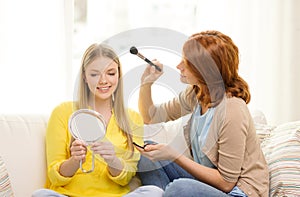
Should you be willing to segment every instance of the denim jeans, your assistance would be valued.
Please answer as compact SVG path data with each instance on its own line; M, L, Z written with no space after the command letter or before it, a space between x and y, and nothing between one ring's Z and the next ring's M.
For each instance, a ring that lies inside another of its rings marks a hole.
M147 158L143 156L141 156L141 158L138 164L138 172L137 172L141 180L143 186L144 185L155 185L165 190L166 186L171 182L176 179L181 178L187 178L194 179L194 177L187 172L176 164L176 163L168 161L163 161L153 162Z
M138 174L140 178L143 185L155 185L165 190L164 196L169 197L177 196L184 197L202 197L200 196L209 197L226 197L230 196L239 197L247 197L245 193L235 186L231 192L227 194L207 184L201 182L197 180L191 175L175 163L168 161L163 161L153 162L146 158L142 156L139 162L138 167Z
M148 197L162 197L164 192L161 188L154 186L148 185L150 186L143 186L139 187L135 190L123 196L124 197L141 197L139 196ZM60 194L52 190L48 189L39 189L35 191L34 192L31 197L68 197L68 196Z
M39 190L35 190L32 195L31 197L68 197L68 196L60 194L52 190L48 189L37 189Z

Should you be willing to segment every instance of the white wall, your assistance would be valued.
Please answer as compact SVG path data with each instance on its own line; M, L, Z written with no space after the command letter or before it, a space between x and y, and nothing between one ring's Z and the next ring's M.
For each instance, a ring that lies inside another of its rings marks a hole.
M240 74L249 84L252 95L252 99L249 105L251 110L260 110L264 112L270 124L277 124L300 119L300 89L298 84L300 84L299 74L300 50L300 14L297 10L300 6L300 1L296 0L242 0L200 0L182 1L170 0L162 1L156 0L143 2L137 0L115 1L106 1L88 0L90 12L88 12L88 24L86 27L90 36L88 36L90 40L104 40L111 36L126 30L145 27L162 27L175 30L187 35L197 32L210 29L218 30L230 36L240 49ZM159 54L153 54L154 58ZM165 59L159 59L162 61L168 61Z
M93 42L100 42L122 32L136 28L147 27L161 27L175 30L188 36L193 33L209 29L215 29L229 35L239 47L241 60L240 69L241 76L248 81L252 94L252 99L249 105L250 109L260 109L265 113L270 124L278 124L289 121L300 119L300 81L299 77L300 47L300 12L296 9L300 8L300 1L296 0L209 0L192 0L188 1L174 0L154 0L150 1L128 0L88 0L87 9L88 9L87 20L74 35L72 31L73 0L0 0L0 88L1 94L0 113L29 112L48 112L58 103L64 100L72 99L73 88L81 56L86 47ZM159 58L163 62L172 62L175 71L176 62L165 59L155 52L149 54L149 58ZM125 55L123 65L141 65L138 59L130 60ZM136 102L130 101L131 105L136 105Z
M231 26L229 22L228 34L232 35L240 49L241 57L240 73L249 83L252 95L252 100L249 105L251 109L260 109L265 113L270 124L277 124L300 119L300 88L298 84L300 84L300 80L298 76L300 73L300 37L300 14L297 10L300 6L300 2L296 0L289 0L285 1L277 0L266 0L262 1L256 0L250 1L243 1L238 4L231 4L232 14L231 18L227 18L227 21L232 21Z
M72 37L73 5L72 0L25 0L0 0L0 88L1 94L0 113L49 113L55 105L64 100L71 91L69 87L72 82L69 73L71 66L72 53L71 48Z

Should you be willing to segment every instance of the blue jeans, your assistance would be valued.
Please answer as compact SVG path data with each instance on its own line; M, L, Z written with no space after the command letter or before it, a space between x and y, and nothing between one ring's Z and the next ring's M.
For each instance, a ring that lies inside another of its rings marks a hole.
M182 168L177 165L176 163L168 161L163 161L153 162L147 158L143 156L141 156L141 158L138 164L138 172L137 172L141 180L143 186L144 185L155 185L165 190L166 186L171 182L176 179L182 178L186 178L195 179L194 177L187 172Z
M48 189L37 189L39 190L35 190L32 195L31 197L68 197L68 196L60 194L52 190Z
M148 185L150 186L143 186L139 187L135 190L123 196L124 197L141 197L139 196L148 197L162 197L164 192L162 189L155 186L154 186ZM60 194L52 190L48 189L39 189L35 191L34 192L31 197L68 197L68 196ZM83 195L84 197L84 194Z
M191 175L175 163L168 161L163 161L153 162L146 158L142 156L139 162L138 167L138 174L140 178L143 185L155 185L165 190L164 196L169 197L173 196L188 197L199 197L203 196L208 197L226 197L230 196L239 197L247 197L245 193L235 186L231 192L227 194L207 184L201 182L197 180Z

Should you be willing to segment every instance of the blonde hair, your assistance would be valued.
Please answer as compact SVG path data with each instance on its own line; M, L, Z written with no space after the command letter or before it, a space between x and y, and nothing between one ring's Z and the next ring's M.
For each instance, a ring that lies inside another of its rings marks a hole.
M127 146L131 153L131 157L133 154L133 150L134 150L132 137L132 133L128 116L127 112L125 108L123 97L123 85L121 64L118 57L112 48L106 45L102 44L93 44L88 47L84 54L82 59L80 72L79 77L79 84L77 96L77 109L84 109L89 107L89 103L88 103L91 93L87 84L85 81L85 71L88 66L97 58L102 57L106 57L114 61L118 66L119 80L118 85L115 91L112 96L113 96L112 108L113 108L116 119L118 125L121 129L124 135L127 139Z

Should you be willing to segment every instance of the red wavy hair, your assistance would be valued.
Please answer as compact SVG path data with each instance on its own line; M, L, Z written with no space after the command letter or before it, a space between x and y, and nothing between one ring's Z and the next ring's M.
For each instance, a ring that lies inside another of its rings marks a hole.
M249 103L251 98L249 87L246 81L240 77L238 73L239 63L239 51L237 47L233 42L231 38L218 31L205 31L193 35L186 41L183 47L183 60L188 69L199 79L200 86L194 86L193 89L197 95L198 100L202 103L208 105L213 106L218 104L226 93L227 95L242 98L247 103Z

